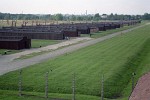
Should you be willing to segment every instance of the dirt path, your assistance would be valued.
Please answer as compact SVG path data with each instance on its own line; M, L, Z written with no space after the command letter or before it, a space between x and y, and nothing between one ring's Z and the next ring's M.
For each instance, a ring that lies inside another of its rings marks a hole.
M118 35L126 33L133 30L137 29L141 27L143 27L146 25L142 25L134 28L119 32L111 34L108 35L97 39L93 39L86 42L81 43L73 45L60 49L44 54L27 59L21 60L13 60L12 61L12 57L14 59L14 57L16 58L15 54L12 56L13 55L8 56L4 56L2 57L1 55L0 60L0 75L2 75L8 72L23 68L34 64L40 63L51 58L53 58L67 53L72 52L85 47L92 45L105 40L108 39L109 39Z
M146 74L141 77L138 81L136 86L131 95L129 100L150 100L150 72Z

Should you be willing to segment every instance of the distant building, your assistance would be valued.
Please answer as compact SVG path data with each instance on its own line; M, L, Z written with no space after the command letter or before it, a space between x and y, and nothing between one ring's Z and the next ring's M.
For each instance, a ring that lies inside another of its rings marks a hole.
M26 38L28 37L24 37L18 36L20 37L16 36L0 36L0 49L10 49L14 50L27 49L31 48L31 39Z

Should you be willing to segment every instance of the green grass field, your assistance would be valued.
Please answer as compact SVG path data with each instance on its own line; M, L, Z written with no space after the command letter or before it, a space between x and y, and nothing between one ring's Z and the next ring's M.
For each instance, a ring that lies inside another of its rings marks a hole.
M21 52L21 50L12 50L0 49L0 55L4 55L5 53L6 51L8 56L9 53L10 54Z
M75 73L76 77L76 91L78 99L77 100L100 100L100 93L101 85L100 83L102 74L104 74L104 95L107 99L105 100L126 100L130 94L131 90L131 76L134 71L136 74L136 80L142 75L150 70L150 35L149 30L150 32L150 25L147 26L130 32L126 34L123 34L113 38L82 49L75 52L52 59L39 64L33 65L27 68L23 68L23 91L28 92L32 92L36 94L40 93L44 93L45 79L45 73L49 70L49 93L55 97L59 97L71 99L72 87L72 74ZM4 75L0 76L0 88L1 92L0 93L2 100L7 100L5 94L7 94L7 91L12 91L16 92L18 89L18 71L14 71ZM10 94L7 96L13 99L10 100L23 100L23 99ZM68 95L62 95L66 93ZM40 94L43 95L45 94Z
M32 39L31 43L33 44L31 44L32 48L39 48L41 46L42 47L54 44L58 43L62 40L58 41L60 40L44 40Z
M0 94L3 94L0 96L0 100L45 100L44 95L45 97L44 93L43 93L35 92L37 93L33 92L23 92L28 95L24 95L21 97L18 96L18 92L16 91L12 91L0 90ZM61 98L69 100L72 100L69 98L72 98L72 95L68 94L63 94L53 93L49 93L49 98ZM77 95L76 98L78 100L99 100L99 97L95 96L85 95ZM47 99L50 100L52 99Z
M98 33L92 33L91 37L93 38L97 38L108 35L109 34L110 34L121 31L133 28L134 27L141 25L142 24L138 24L138 25L129 26L125 26L120 28L110 30L97 32Z

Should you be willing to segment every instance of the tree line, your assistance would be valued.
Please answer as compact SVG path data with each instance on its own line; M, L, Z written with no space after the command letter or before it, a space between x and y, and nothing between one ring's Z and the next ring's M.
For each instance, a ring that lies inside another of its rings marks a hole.
M122 15L116 14L112 14L114 13L108 14L104 14L100 15L99 13L94 14L90 14L86 15L87 14L82 15L78 15L62 14L61 13L57 14L47 14L43 15L39 14L16 14L4 13L0 13L0 20L54 20L63 21L61 20L66 21L89 21L94 20L92 21L105 20L140 20L138 19L146 20L150 20L150 14L146 13L143 15L126 15L120 14Z

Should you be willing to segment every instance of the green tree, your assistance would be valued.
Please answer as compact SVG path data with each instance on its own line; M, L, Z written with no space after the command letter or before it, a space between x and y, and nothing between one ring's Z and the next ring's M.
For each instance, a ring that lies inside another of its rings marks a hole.
M77 20L79 21L83 21L85 19L81 16L77 16Z
M72 21L75 21L76 20L76 16L74 15L72 15L71 18Z
M150 14L146 13L143 15L143 19L146 20L150 20Z
M4 18L5 20L9 20L10 18L9 14L6 14Z
M96 13L94 16L94 20L98 21L99 19L100 21L100 17L99 13Z
M61 14L56 14L55 17L56 20L58 20L62 21L63 19L63 15Z

